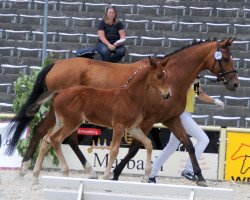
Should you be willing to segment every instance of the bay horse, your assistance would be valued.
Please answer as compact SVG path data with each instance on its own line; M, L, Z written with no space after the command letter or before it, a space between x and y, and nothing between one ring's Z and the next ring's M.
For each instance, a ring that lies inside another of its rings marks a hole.
M36 179L40 173L43 159L51 145L53 146L60 162L63 174L68 175L69 169L62 152L61 147L63 140L77 130L83 121L87 120L89 123L103 126L113 128L112 140L110 148L110 153L108 165L104 175L104 179L109 179L111 169L114 161L117 157L122 136L125 131L129 132L131 136L138 140L145 146L147 153L144 181L147 182L151 171L151 163L152 145L151 141L142 131L139 126L143 118L145 103L149 95L149 91L151 87L159 91L158 96L162 96L163 99L168 99L171 95L171 91L168 85L167 79L167 75L163 68L169 60L164 60L164 62L156 62L153 58L149 57L150 66L142 66L134 76L122 88L114 89L100 89L83 86L76 86L57 91L49 91L40 96L37 101L28 108L27 115L32 115L42 103L53 98L53 103L56 119L56 123L52 131L46 134L43 140L40 150L33 173ZM93 176L93 170L87 162L88 172Z
M152 128L154 123L161 123L167 126L183 144L186 148L190 156L194 168L194 172L198 177L197 185L205 185L205 181L202 175L197 161L192 143L188 137L180 121L179 115L184 111L185 107L187 90L193 81L200 72L207 69L217 76L217 81L222 81L226 88L233 91L239 86L239 82L236 70L234 68L233 61L231 56L230 47L235 38L229 38L222 41L207 41L193 44L171 54L159 59L159 62L169 58L168 67L164 70L167 72L170 86L173 94L173 98L169 99L168 102L163 104L162 100L155 97L155 91L151 90L152 93L146 102L144 119L139 126L147 135ZM12 139L7 153L12 153L16 146L23 131L28 124L32 120L33 116L26 116L26 109L46 90L55 90L77 85L83 85L98 88L116 88L120 87L132 72L136 71L137 66L142 66L148 63L148 59L143 59L137 62L129 64L114 63L110 63L81 58L70 58L72 59L60 60L55 63L44 68L39 74L31 94L22 108L12 121L10 132L13 131ZM26 155L23 160L23 173L27 170L34 151L40 140L55 123L55 119L53 106L50 106L50 110L42 121L38 124L34 130L32 139L27 151ZM114 170L114 180L118 180L119 175L126 164L139 150L140 144L134 139L127 155ZM79 158L85 168L86 160L78 147L76 134L72 134L70 145Z

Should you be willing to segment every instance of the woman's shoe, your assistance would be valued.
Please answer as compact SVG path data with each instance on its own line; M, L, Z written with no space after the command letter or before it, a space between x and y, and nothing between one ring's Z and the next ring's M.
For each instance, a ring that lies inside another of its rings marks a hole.
M194 174L193 172L189 172L184 170L181 175L189 180L193 181L197 181L198 179Z
M156 180L154 176L153 178L149 178L148 183L156 183Z

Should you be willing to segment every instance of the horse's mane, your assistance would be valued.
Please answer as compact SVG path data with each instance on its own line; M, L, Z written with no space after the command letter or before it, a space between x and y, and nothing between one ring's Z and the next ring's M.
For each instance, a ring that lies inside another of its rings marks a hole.
M215 41L218 41L217 38L215 38L212 40L209 39L205 40L200 39L202 40L193 40L192 44L190 44L186 46L182 47L179 49L175 50L175 51L168 54L163 57L160 57L163 59L167 57L171 56L185 49L188 49L189 48L203 43Z

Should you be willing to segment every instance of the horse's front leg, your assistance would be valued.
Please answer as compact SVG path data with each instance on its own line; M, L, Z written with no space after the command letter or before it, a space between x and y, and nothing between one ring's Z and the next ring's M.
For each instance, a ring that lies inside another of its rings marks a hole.
M141 144L140 142L135 139L133 139L132 143L129 147L129 149L127 154L115 168L113 171L113 176L112 180L118 180L120 175L122 171L126 165L130 160L131 159L136 155L140 148Z
M192 163L194 173L198 178L197 185L202 186L207 186L206 182L203 176L199 165L197 159L195 155L195 149L183 126L181 122L179 115L178 117L171 118L171 119L164 123L163 124L168 127L169 127L176 137L184 146L188 152Z
M113 164L115 160L116 159L119 152L119 149L121 141L122 136L125 130L124 126L121 124L114 124L113 127L112 141L110 149L109 160L108 165L104 174L104 175L103 179L107 179L106 180L110 178L110 172Z
M144 182L148 182L149 176L151 172L151 168L152 152L153 148L151 140L145 135L139 127L137 127L129 130L130 136L133 137L142 143L145 147L147 151L147 155L145 169L145 175L143 181Z
M120 175L122 171L126 165L130 160L131 159L136 155L140 148L141 144L138 140L134 139L133 138L132 144L130 146L127 154L115 168L113 171L113 179L111 180L118 180ZM145 120L141 122L140 127L143 132L147 135L152 128L154 123L150 120Z

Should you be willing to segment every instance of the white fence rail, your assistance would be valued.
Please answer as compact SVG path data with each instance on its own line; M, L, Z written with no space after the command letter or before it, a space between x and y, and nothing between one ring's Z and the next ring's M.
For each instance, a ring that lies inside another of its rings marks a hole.
M80 199L89 200L97 199L99 198L103 200L143 200L164 200L169 200L178 199L185 200L189 199L190 200L202 198L203 199L224 199L222 200L230 199L228 200L234 199L233 189L215 188L207 187L189 186L181 185L159 184L153 184L137 182L116 181L75 178L47 176L43 176L42 178L44 186L44 199L63 200L82 200Z

